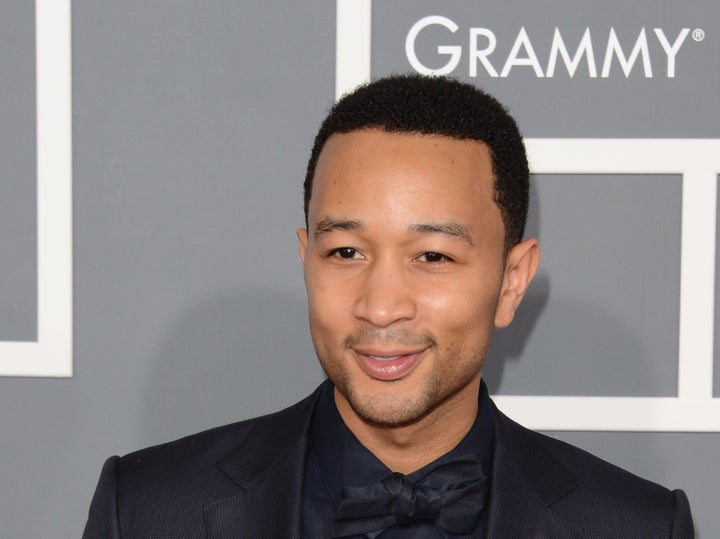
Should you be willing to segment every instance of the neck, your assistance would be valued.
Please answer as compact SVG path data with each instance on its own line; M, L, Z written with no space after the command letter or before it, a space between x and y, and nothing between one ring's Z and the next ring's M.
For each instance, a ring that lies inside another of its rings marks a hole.
M356 414L347 400L335 388L335 401L342 419L361 444L371 452L392 471L407 474L414 472L452 450L467 434L474 424L478 410L478 395L480 384L479 375L460 391L443 402L421 418L409 424L398 426L385 426L367 422Z

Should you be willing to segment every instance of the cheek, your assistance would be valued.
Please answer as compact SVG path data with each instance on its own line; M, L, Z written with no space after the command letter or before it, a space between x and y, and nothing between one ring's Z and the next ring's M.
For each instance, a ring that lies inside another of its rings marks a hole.
M322 274L318 269L317 264L309 255L304 272L304 277L308 302L311 310L317 307L322 308L323 306L332 295L327 284L328 280L322 278Z
M342 331L341 326L351 310L350 297L346 290L339 289L320 278L306 278L306 283L309 313L311 328L314 332L321 332L325 334Z
M427 315L437 321L442 321L442 325L448 330L460 330L469 327L485 326L494 319L499 291L499 286L484 281L472 280L452 283L441 287L434 287L425 294L423 301Z

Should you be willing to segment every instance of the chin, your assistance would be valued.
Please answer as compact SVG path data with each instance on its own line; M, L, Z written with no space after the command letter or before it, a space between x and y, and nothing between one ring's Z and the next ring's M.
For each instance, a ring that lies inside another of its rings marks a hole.
M435 391L424 391L418 394L403 396L392 393L392 386L388 387L389 391L385 393L361 394L352 387L338 387L339 391L344 395L355 414L367 423L385 427L399 427L413 424L425 417L440 404Z

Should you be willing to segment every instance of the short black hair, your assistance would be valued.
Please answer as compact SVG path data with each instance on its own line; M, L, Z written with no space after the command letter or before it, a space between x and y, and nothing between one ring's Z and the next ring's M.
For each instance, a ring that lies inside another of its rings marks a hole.
M500 210L504 224L506 250L522 240L526 223L529 193L529 169L523 140L516 123L505 107L494 98L475 86L446 77L413 75L391 75L363 85L342 97L330 110L315 138L308 163L304 185L304 211L306 227L316 165L323 146L332 134L375 128L390 132L413 133L444 136L456 139L481 141L490 148L494 177L494 199Z

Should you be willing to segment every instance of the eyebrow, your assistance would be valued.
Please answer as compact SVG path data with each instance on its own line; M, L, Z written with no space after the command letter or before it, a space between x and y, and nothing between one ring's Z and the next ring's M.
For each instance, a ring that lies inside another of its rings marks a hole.
M426 234L442 234L467 243L472 246L474 245L469 229L466 226L456 222L445 222L441 223L414 223L408 226L408 232ZM316 240L324 235L334 231L362 231L366 230L366 226L362 221L356 220L346 220L327 217L318 222L313 232L313 236Z
M460 240L472 246L474 245L469 229L466 226L456 222L445 222L443 223L413 223L408 228L409 232L413 232L429 234L438 233Z
M336 219L328 217L321 220L317 223L313 232L313 236L316 240L324 235L334 231L361 231L366 229L365 224L358 220L346 220Z

